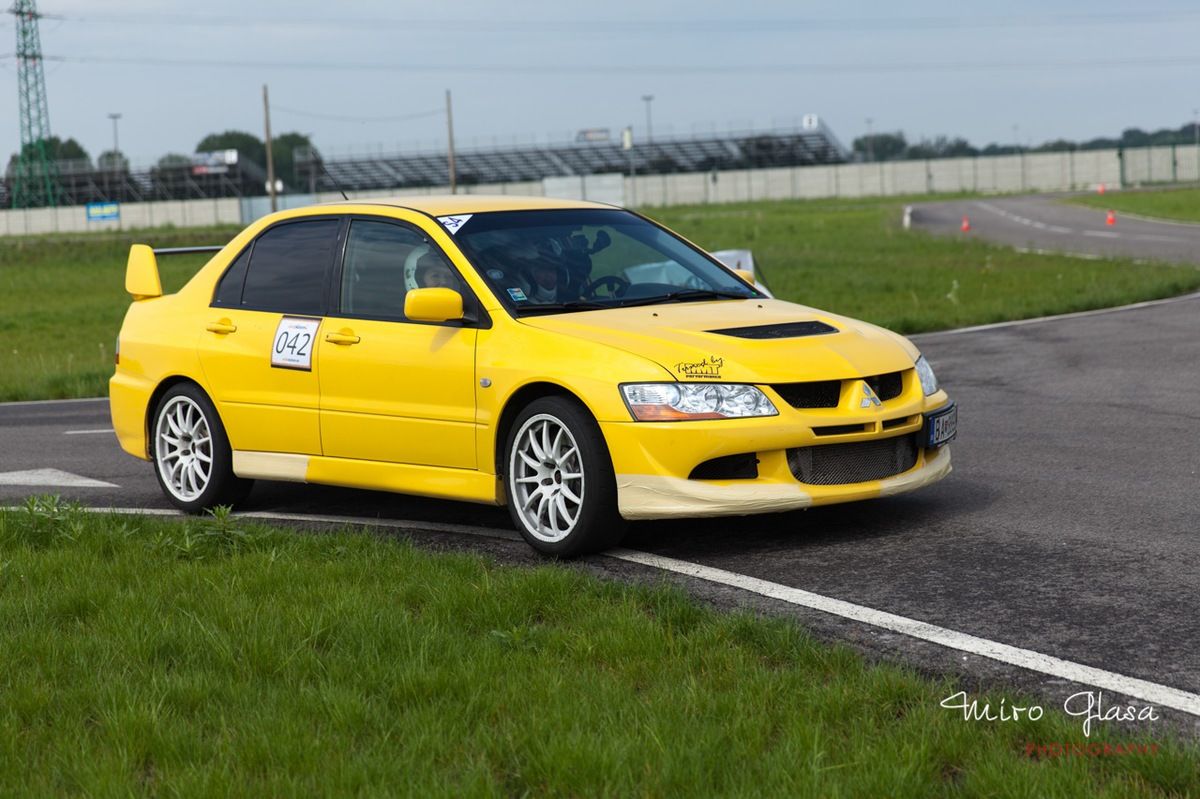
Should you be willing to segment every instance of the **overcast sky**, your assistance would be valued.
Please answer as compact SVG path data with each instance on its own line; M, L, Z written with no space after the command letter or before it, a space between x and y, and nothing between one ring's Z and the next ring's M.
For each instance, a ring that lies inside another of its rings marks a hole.
M1127 0L967 2L853 2L662 0L455 2L218 0L196 3L135 0L41 0L42 23L41 40L46 62L51 132L78 139L94 157L112 145L111 112L120 112L120 147L137 164L149 164L168 151L191 153L204 133L233 128L262 135L261 84L270 84L274 132L307 132L326 154L438 148L444 143L443 92L452 89L459 145L566 138L581 128L645 128L644 94L651 94L655 136L795 124L803 113L817 113L847 146L873 119L873 130L903 130L910 139L939 134L963 135L975 144L1117 135L1124 127L1178 127L1200 106L1200 5L1193 1L1131 3ZM5 14L0 27L0 145L5 158L19 146L13 19Z

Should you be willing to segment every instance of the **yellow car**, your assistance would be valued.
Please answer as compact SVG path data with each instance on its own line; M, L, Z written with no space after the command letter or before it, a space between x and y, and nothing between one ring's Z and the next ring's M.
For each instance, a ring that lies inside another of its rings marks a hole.
M253 479L300 481L505 505L526 541L545 554L567 557L615 545L627 520L754 514L886 496L925 486L947 475L958 413L918 350L904 338L872 325L768 297L697 247L636 213L596 203L471 195L343 202L282 211L254 222L226 245L176 294L163 296L153 249L132 246L125 284L133 299L119 335L117 368L110 384L112 421L124 451L151 462L170 502L191 512L244 499Z

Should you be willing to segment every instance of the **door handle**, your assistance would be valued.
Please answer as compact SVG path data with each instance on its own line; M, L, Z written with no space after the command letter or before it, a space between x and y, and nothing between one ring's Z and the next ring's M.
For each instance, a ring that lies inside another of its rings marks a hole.
M210 332L217 333L222 335L231 333L237 331L237 326L233 324L227 319L221 319L221 320L207 324L205 329Z
M339 345L350 345L358 343L361 340L359 336L351 334L353 332L345 331L328 333L325 337L325 341Z

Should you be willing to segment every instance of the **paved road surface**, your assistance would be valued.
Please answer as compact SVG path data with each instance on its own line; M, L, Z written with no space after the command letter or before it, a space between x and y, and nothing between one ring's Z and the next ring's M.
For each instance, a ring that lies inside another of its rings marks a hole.
M1061 197L1040 195L914 204L912 215L912 227L943 235L970 236L1022 248L1076 253L1102 257L1123 257L1184 263L1200 263L1200 225L1138 219L1117 213L1115 226L1106 225L1106 211L1063 203ZM968 216L972 230L964 235L960 230L963 215Z

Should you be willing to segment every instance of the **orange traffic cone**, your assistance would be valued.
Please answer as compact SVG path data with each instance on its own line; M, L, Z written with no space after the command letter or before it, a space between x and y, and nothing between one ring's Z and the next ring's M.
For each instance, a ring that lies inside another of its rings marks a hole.
M1104 183L1100 183L1097 188L1097 193L1103 195L1106 191L1106 187Z
M971 229L971 225L968 216L964 214L962 218L960 229L963 232L969 232Z
M1115 226L1116 222L1115 214L1113 210L1108 210L1106 217L1106 226Z

